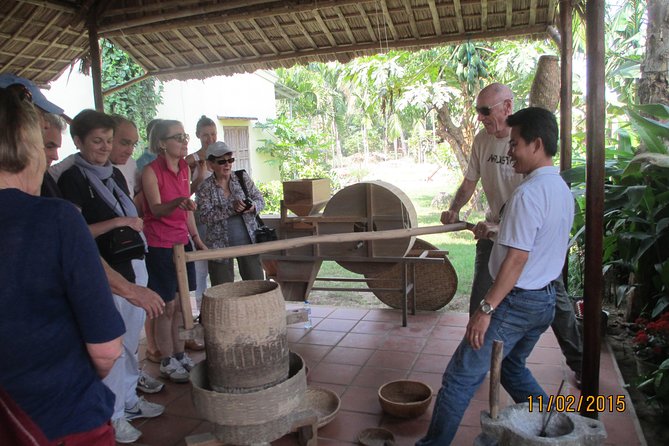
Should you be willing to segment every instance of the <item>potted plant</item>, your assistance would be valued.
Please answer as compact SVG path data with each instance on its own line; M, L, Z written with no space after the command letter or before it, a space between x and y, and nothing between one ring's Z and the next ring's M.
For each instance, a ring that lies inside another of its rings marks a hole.
M637 365L637 371L640 376L648 377L654 373L660 366L664 362L669 358L669 312L665 312L659 318L654 321L641 317L634 322L638 330L633 340L633 348Z

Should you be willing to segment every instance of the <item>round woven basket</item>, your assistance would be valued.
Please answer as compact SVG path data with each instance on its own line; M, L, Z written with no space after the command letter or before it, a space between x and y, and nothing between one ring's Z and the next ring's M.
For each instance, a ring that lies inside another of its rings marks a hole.
M413 418L421 415L428 409L432 396L432 389L426 384L418 381L406 380L398 380L389 382L381 386L378 391L378 398L383 411L390 415L401 418Z
M340 408L341 401L338 395L334 392L328 389L317 387L308 387L303 400L300 405L300 409L310 409L316 412L318 420L318 429L322 428L333 420L337 414Z
M444 263L419 263L415 265L416 278L415 282L416 292L416 309L423 311L435 311L447 305L454 297L458 284L457 273L447 257ZM402 264L396 264L390 268L375 275L365 274L366 279L376 279L367 281L367 285L371 288L398 288L401 275ZM372 290L374 294L385 304L393 308L400 309L402 305L403 292L396 291ZM406 257L418 257L426 250L438 250L435 246L421 239L417 238Z
M204 293L202 312L202 324L205 330L205 340L208 368L208 378L213 390L221 392L252 392L278 384L288 378L289 360L286 329L285 302L277 283L257 280L221 284L208 289Z

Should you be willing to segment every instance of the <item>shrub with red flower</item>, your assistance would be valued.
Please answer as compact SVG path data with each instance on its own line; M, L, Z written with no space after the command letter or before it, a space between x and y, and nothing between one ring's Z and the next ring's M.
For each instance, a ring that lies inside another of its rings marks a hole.
M669 357L669 312L664 312L659 319L653 321L643 318L638 318L635 323L639 329L636 334L633 340L635 353L641 359L659 364Z

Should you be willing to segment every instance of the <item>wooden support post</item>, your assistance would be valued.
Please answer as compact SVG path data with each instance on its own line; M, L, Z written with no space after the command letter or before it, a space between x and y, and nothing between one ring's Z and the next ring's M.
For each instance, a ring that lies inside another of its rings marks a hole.
M586 47L587 67L586 144L586 193L585 222L585 243L586 247L584 273L584 337L582 395L586 398L596 398L599 393L599 376L601 345L601 308L603 293L602 259L603 255L603 221L604 187L606 107L605 100L605 41L604 37L605 19L605 0L586 0ZM598 416L597 411L588 411L583 407L580 415L593 418Z
M503 357L503 349L504 343L499 340L494 340L493 345L491 358L490 381L489 399L490 407L490 416L492 420L496 420L498 418L499 406L499 391L501 375L501 365Z
M174 245L174 260L177 276L178 292L181 305L184 322L184 330L193 330L193 325L192 310L190 302L190 295L188 285L188 280L186 266L186 258L184 245Z
M101 75L102 67L100 49L98 40L97 23L97 7L93 7L90 14L88 22L89 47L90 51L90 59L91 73L93 85L94 101L96 110L102 112L104 111L104 104L103 100Z

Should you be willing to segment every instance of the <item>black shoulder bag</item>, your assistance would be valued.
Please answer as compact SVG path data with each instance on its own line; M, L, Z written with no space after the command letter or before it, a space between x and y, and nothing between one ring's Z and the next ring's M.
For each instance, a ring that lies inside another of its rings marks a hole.
M140 259L144 257L145 253L145 244L140 234L129 226L121 226L97 237L96 240L101 256L110 264L116 264L121 263L135 259ZM123 213L127 216L126 212L115 191L113 193Z
M277 234L275 229L266 226L256 211L255 218L258 226L254 233L255 237L255 242L260 243L269 241L273 241L278 239ZM241 186L250 207L252 204L250 201L248 191L244 179L245 169L235 171L235 175L236 175L239 181Z

